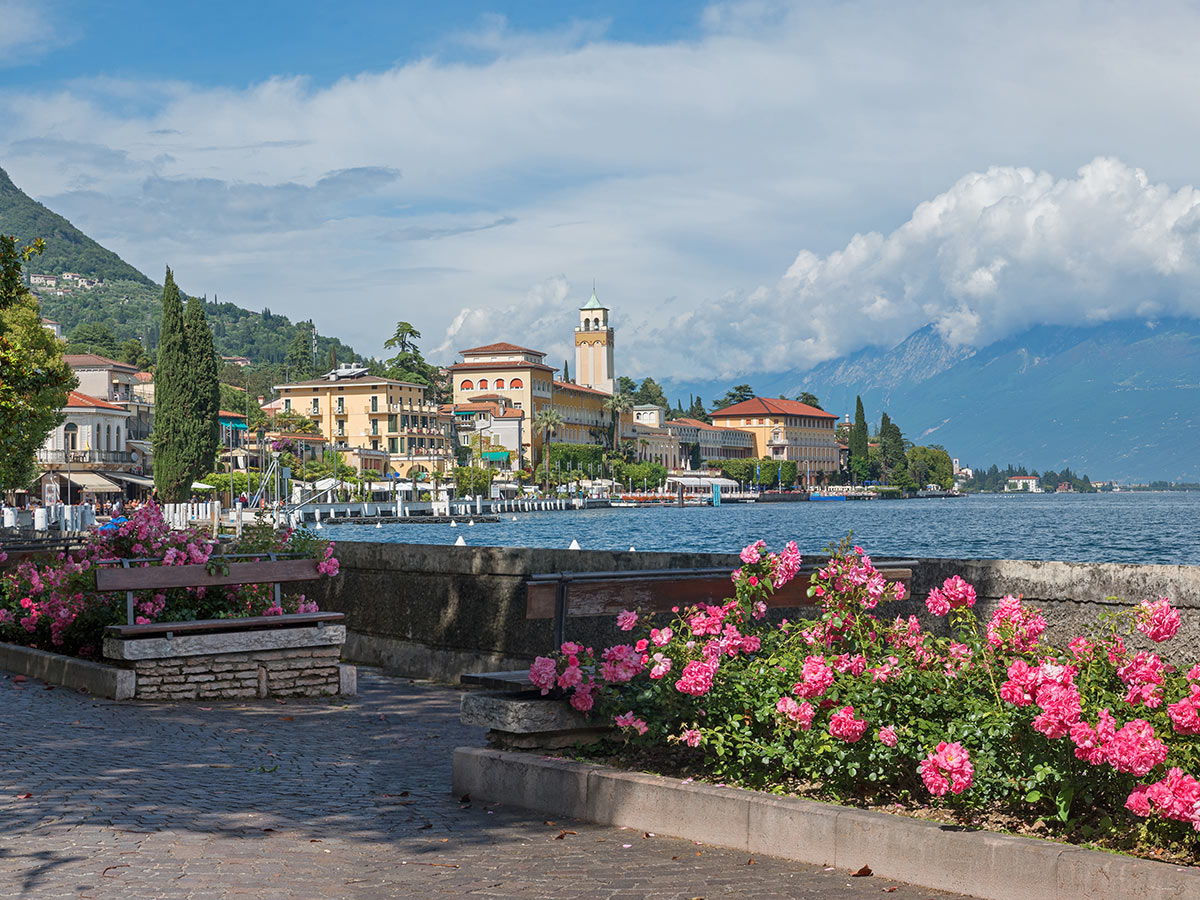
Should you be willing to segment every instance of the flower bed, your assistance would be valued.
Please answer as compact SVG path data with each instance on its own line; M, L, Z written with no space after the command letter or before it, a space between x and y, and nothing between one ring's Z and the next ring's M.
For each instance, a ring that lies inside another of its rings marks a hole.
M125 593L101 593L96 590L95 570L98 565L121 559L162 559L162 565L220 565L219 560L210 560L216 546L201 529L171 530L158 507L148 503L115 529L93 531L80 550L58 554L50 561L25 560L0 578L0 640L89 659L99 657L105 626L126 622ZM234 618L318 611L317 604L302 595L276 603L270 584L254 584L217 588L183 588L135 593L137 624L217 618ZM238 542L221 549L220 553L243 554L291 553L318 558L320 574L334 576L339 569L332 545L301 531L275 532L269 525L247 528Z
M571 642L531 666L530 676L545 694L563 695L574 708L618 725L625 740L615 752L626 760L750 787L795 791L824 799L945 816L1195 863L1200 811L1200 664L1184 670L1165 664L1150 647L1175 636L1180 617L1166 598L1146 600L1127 611L1102 617L1093 633L1076 637L1061 649L1043 643L1044 618L1017 597L1005 597L987 622L977 620L973 587L955 576L925 598L929 614L944 623L948 637L934 637L915 618L888 618L881 613L888 602L903 599L904 586L886 582L860 548L841 545L809 588L819 615L799 622L772 622L763 598L795 576L801 560L794 544L770 554L759 541L742 551L743 567L732 574L731 598L723 604L675 610L670 622L654 621L630 609L617 619L632 640L598 652Z

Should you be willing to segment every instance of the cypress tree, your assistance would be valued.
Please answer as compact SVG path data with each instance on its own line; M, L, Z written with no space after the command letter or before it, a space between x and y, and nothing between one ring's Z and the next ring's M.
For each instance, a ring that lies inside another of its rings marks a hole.
M868 455L868 434L864 409L861 396L856 396L856 405L855 420L849 436L850 466L852 472L857 479L864 478L869 470Z
M562 373L562 381L565 383L571 381L568 362L565 358Z
M155 417L152 438L155 485L160 502L182 502L188 497L193 479L189 467L188 443L189 437L187 400L189 376L183 302L168 266L164 282L161 326L155 373Z
M185 327L188 367L191 376L188 382L190 430L189 472L194 480L200 480L215 469L216 456L219 448L219 417L220 393L213 336L206 317L203 300L192 296L188 301L185 316Z

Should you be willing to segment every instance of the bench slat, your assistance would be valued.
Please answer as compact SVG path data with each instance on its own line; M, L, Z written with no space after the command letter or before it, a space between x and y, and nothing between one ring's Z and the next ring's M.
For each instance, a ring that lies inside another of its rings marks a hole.
M98 591L150 590L189 587L209 587L248 584L296 582L319 578L317 559L290 559L286 560L229 563L229 574L210 574L204 565L149 566L144 568L100 567L96 569Z
M268 616L201 620L144 624L140 625L112 625L105 628L106 633L123 638L146 637L170 632L174 634L266 628L278 628L282 626L305 626L319 623L340 622L344 621L344 614L339 612L290 613L283 616Z
M681 608L703 602L718 604L735 595L729 575L689 577L686 570L682 570L678 578L645 580L622 579L570 582L568 588L567 615L571 617L613 615L625 609L638 609L648 612L666 612L676 606ZM530 582L527 587L526 619L554 619L555 615L557 585L552 582ZM804 573L773 593L766 601L768 607L793 607L813 605L807 593L815 571ZM880 567L879 571L888 581L912 582L912 569Z

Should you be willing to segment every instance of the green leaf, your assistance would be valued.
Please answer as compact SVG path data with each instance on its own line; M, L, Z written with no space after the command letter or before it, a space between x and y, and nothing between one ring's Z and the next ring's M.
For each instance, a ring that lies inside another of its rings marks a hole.
M1025 796L1025 800L1030 803L1036 803L1042 799L1042 793L1035 789L1029 791Z

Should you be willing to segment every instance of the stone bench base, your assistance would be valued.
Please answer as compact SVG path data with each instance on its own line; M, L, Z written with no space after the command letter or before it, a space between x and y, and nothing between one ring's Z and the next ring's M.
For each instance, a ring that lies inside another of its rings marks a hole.
M560 700L548 700L535 691L518 693L506 692L469 692L462 695L460 714L463 724L488 727L487 740L494 747L506 749L554 749L593 743L610 733L612 728L573 710Z
M134 700L207 700L270 697L350 696L356 693L356 669L339 661L346 630L342 625L239 631L234 620L228 632L128 639L106 637L103 653L108 661L135 674Z

